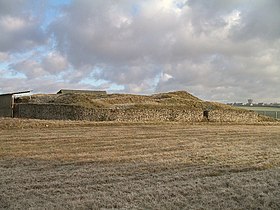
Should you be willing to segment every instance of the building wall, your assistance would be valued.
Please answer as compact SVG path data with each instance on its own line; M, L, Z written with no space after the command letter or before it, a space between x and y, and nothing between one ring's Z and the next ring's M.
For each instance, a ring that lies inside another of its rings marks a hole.
M1 95L0 98L0 117L11 117L13 116L12 103L13 99L12 95Z
M59 91L58 90L57 94L64 94L71 93L86 94L93 94L98 95L103 94L107 94L107 92L105 91L98 91L82 90L71 90L63 89Z
M180 109L172 107L168 108L138 107L129 107L109 109L90 109L77 106L68 105L46 104L17 104L15 108L15 117L24 118L46 119L67 120L78 120L101 121L119 121L132 122L147 121L162 122L167 121L190 122L200 122L206 120L203 116L203 110L185 110L181 108ZM258 122L258 115L253 112L234 110L223 111L217 110L213 110L209 112L208 120L215 122L234 122L251 123Z

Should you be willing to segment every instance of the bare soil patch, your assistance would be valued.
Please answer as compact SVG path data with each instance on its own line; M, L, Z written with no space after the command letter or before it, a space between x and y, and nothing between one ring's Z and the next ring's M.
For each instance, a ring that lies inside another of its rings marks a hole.
M109 209L280 209L280 125L260 125L174 124L105 124L76 122L34 121L35 125L27 127L21 126L15 128L0 126L0 209ZM48 127L44 125L51 122L55 124ZM1 123L8 122L1 119ZM19 119L18 123L25 123Z

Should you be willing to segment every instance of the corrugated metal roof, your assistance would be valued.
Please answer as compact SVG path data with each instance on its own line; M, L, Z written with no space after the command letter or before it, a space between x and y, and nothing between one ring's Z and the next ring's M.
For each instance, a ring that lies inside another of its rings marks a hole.
M32 91L30 90L28 91L24 91L14 92L10 93L0 94L0 96L11 95L20 94L29 93Z
M107 92L105 91L89 90L76 90L66 89L62 89L58 91L57 94L66 93L78 93L93 94L107 94Z

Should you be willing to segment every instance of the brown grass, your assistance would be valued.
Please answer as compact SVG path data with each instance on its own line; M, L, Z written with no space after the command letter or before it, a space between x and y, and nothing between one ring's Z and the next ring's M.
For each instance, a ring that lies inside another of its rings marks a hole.
M146 95L120 94L79 94L75 93L59 94L38 94L30 96L21 97L16 99L16 103L48 104L56 104L73 105L88 108L131 108L140 110L145 109L153 109L158 110L165 109L201 111L209 110L232 111L241 113L245 113L254 112L247 110L238 108L230 106L216 102L212 102L204 101L196 97L185 91L175 91L177 92L162 93L151 95L150 96ZM259 115L257 120L260 122L274 122L278 120L265 116Z
M33 208L47 208L56 209L67 208L96 209L104 208L127 209L274 209L280 209L279 199L280 195L280 129L279 125L253 125L183 124L109 124L103 124L83 122L45 121L33 121L33 128L21 127L14 129L7 127L2 127L0 131L0 208L20 209ZM32 125L31 121L25 121L11 119L9 123L24 123ZM2 119L1 124L7 123L7 119ZM44 127L52 123L52 126Z
M235 108L225 105L219 103L207 102L201 100L185 91L177 91L173 92L156 94L150 96L144 95L122 94L95 95L93 94L77 94L73 93L65 94L41 94L33 95L30 97L26 97L18 98L17 101L19 103L41 103L45 104L47 103L64 104L77 105L90 108L107 108L116 106L131 105L141 106L166 107L171 106L180 108L181 107L192 109L235 109ZM248 110L242 110L245 112Z

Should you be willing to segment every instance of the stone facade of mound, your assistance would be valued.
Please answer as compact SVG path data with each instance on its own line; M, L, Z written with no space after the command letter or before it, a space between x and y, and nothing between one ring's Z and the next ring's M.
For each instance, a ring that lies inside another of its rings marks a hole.
M24 118L45 119L68 120L110 121L143 122L153 121L154 122L174 121L181 122L199 122L203 121L218 122L252 123L267 120L254 112L245 110L238 109L218 103L212 102L206 102L184 91L156 94L149 96L142 95L120 94L96 95L82 94L70 94L34 95L28 99L23 98L19 99L15 107L15 117Z

